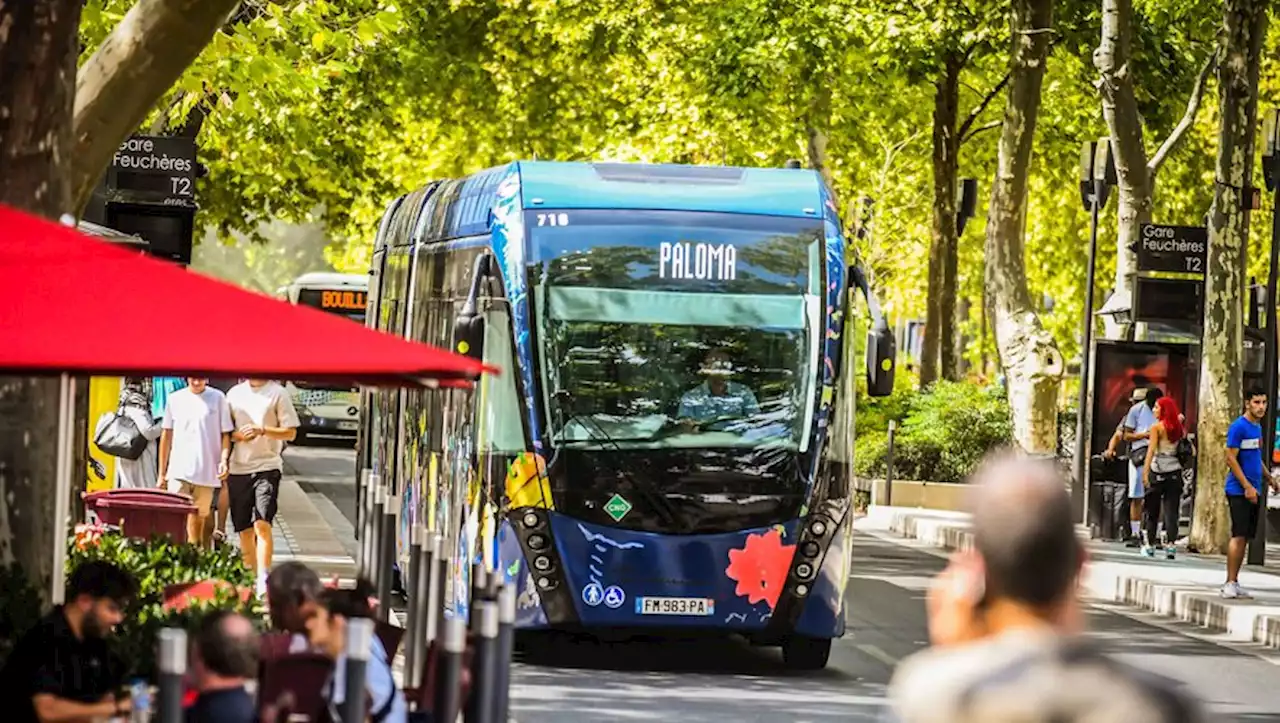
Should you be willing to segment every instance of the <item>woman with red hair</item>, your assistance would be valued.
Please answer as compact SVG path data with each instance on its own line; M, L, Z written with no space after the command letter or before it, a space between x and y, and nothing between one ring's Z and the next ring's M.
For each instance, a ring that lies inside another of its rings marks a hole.
M1157 535L1158 524L1163 513L1163 546L1168 560L1175 557L1175 542L1178 536L1180 504L1183 487L1182 465L1178 453L1179 443L1186 435L1177 404L1171 397L1163 396L1157 400L1155 408L1156 423L1151 426L1148 449L1143 471L1143 483L1146 490L1144 501L1147 539L1142 548L1142 555L1153 557L1160 540Z

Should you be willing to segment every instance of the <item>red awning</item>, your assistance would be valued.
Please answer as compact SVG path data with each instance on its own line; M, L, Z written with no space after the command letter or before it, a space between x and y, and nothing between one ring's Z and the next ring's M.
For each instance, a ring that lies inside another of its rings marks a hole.
M27 214L0 205L0 372L39 375L68 373L131 376L153 375L276 378L302 381L410 385L439 380L452 386L497 370L460 355L365 328L345 318L251 292Z

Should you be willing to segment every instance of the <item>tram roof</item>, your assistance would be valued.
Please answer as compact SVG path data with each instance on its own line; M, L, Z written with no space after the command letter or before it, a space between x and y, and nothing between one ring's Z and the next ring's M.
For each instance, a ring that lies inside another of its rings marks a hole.
M821 177L813 170L659 164L596 163L568 163L525 161L519 163L524 209L604 209L694 211L756 214L805 218L822 217Z
M332 272L311 272L300 275L292 282L290 286L303 287L316 287L320 286L333 287L367 287L369 282L368 274L348 274Z
M434 182L389 205L378 240L377 249L408 244L410 237L427 242L478 235L488 232L499 186L514 167L520 178L523 207L527 210L652 210L738 213L803 218L822 218L822 177L813 170L660 164L521 161L487 169L459 179Z

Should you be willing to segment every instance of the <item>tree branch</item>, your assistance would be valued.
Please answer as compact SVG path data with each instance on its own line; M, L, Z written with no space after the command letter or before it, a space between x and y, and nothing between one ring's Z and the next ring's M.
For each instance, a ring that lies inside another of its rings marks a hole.
M986 131L996 129L1001 127L1003 123L1003 119L997 119L972 129L969 133L961 137L960 139L961 145L975 136Z
M972 109L960 126L958 131L958 135L962 140L969 136L969 132L973 125L980 116L994 99L1000 94L1007 85L1010 79L1010 72L1006 72L1002 79L984 96L977 106Z
M1193 125L1202 101L1208 78L1217 65L1218 55L1216 49L1206 60L1197 78L1188 101L1187 107L1184 115L1149 161L1148 166L1148 174L1153 177L1167 158L1178 146L1187 132Z
M147 113L196 58L239 4L239 0L139 0L80 70L77 78L74 118L71 183L75 212L83 209L117 148L142 123Z

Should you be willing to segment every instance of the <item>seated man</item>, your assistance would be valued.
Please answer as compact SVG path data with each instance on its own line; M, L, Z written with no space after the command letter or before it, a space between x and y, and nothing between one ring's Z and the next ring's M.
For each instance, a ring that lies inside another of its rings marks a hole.
M367 581L357 580L355 589L326 588L320 595L315 605L310 606L306 624L311 645L335 661L334 674L323 691L334 713L342 705L346 691L345 684L347 623L356 618L371 619L374 611L370 604L373 588ZM376 634L371 641L371 655L366 668L366 690L369 696L368 721L372 723L407 723L406 701L394 681L390 657Z
M733 374L733 365L726 351L715 349L707 355L699 372L708 380L683 394L676 418L687 427L697 427L708 422L729 418L744 419L760 413L759 406L754 393L745 386L728 380Z
M292 653L303 652L309 649L306 624L307 607L314 604L323 589L322 583L318 575L304 564L291 560L274 568L267 578L267 603L272 630L286 632L293 635L288 652Z
M95 561L82 563L71 575L67 585L65 604L56 607L18 641L0 674L0 703L16 723L44 723L99 719L129 715L131 708L129 696L120 693L126 671L124 663L109 652L106 638L123 619L123 610L139 589L130 573L108 563Z
M246 684L257 677L260 644L252 623L244 616L228 611L217 611L203 618L195 638L193 671L198 697L186 715L186 723L255 723L257 715L254 699L247 689Z

